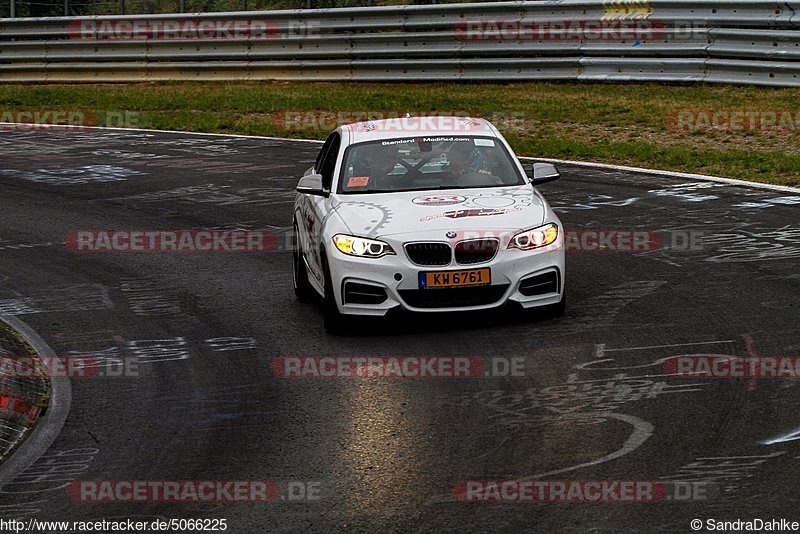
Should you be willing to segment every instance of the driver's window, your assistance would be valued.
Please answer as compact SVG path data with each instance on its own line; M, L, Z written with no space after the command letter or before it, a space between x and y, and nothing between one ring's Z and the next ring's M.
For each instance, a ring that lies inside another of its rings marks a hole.
M330 144L327 151L319 165L318 173L322 176L323 189L330 191L331 187L332 181L340 146L340 137L338 133L333 133L329 139Z
M338 134L332 133L327 139L318 153L316 158L314 167L314 171L319 174L321 171L321 167L323 159L335 138L338 138Z

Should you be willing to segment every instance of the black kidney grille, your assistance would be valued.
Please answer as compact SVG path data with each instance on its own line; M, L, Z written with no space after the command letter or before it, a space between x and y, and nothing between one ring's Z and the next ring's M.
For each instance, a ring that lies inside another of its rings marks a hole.
M410 260L417 265L434 266L450 265L451 261L452 253L450 245L446 243L428 242L415 243L405 244L405 250Z
M455 258L458 264L473 264L487 262L494 258L499 248L499 241L496 239L477 239L459 242L455 248Z

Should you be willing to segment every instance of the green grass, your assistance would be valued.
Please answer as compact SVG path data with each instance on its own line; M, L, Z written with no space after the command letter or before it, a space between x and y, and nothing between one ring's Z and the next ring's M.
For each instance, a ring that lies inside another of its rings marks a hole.
M529 84L315 84L238 82L234 83L169 83L114 85L0 85L0 113L39 110L81 111L98 115L102 124L110 112L131 111L138 127L178 130L323 139L333 127L286 128L279 120L289 112L338 112L346 115L362 112L403 113L459 113L485 116L497 124L520 155L584 160L708 174L786 185L800 185L800 124L780 131L763 131L758 129L677 131L666 126L668 114L688 110L736 112L800 111L800 89L691 85L626 84L622 85L533 83Z

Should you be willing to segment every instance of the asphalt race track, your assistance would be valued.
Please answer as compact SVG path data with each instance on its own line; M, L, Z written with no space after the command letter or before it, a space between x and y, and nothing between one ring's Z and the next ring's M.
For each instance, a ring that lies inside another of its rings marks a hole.
M325 531L481 532L489 529L587 532L688 531L691 519L798 519L800 464L800 381L789 379L735 380L667 376L663 362L677 355L800 356L800 195L707 182L562 166L563 179L540 187L569 230L647 230L661 237L661 246L648 251L577 251L567 254L568 308L566 317L552 321L504 313L357 323L349 336L326 336L319 305L296 302L291 285L291 255L285 246L297 179L312 163L319 145L307 142L132 131L18 131L0 130L0 315L14 316L30 326L59 355L86 354L111 358L138 357L139 376L71 380L67 419L46 452L3 486L0 508L2 518L70 520L113 518L227 518L228 532ZM476 356L492 361L523 361L524 376L441 379L292 379L275 377L269 363L276 357L301 355ZM461 480L698 480L710 488L707 496L636 503L510 503L458 502L452 490ZM283 498L270 503L74 502L65 489L73 480L271 480L314 488L315 498ZM243 254L76 253L64 246L67 233L83 229L201 229L271 229L279 238L275 252ZM50 413L39 423L47 428L59 414Z

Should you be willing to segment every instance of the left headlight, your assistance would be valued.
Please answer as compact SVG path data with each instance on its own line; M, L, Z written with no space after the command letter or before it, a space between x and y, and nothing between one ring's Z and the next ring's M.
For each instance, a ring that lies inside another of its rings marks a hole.
M384 242L376 240L341 234L338 234L333 237L334 244L339 251L345 254L353 256L369 258L379 258L388 255L394 255L395 253L391 246Z
M546 225L522 232L515 235L510 241L508 248L516 248L522 250L529 250L546 246L555 242L558 237L558 225L551 223Z

